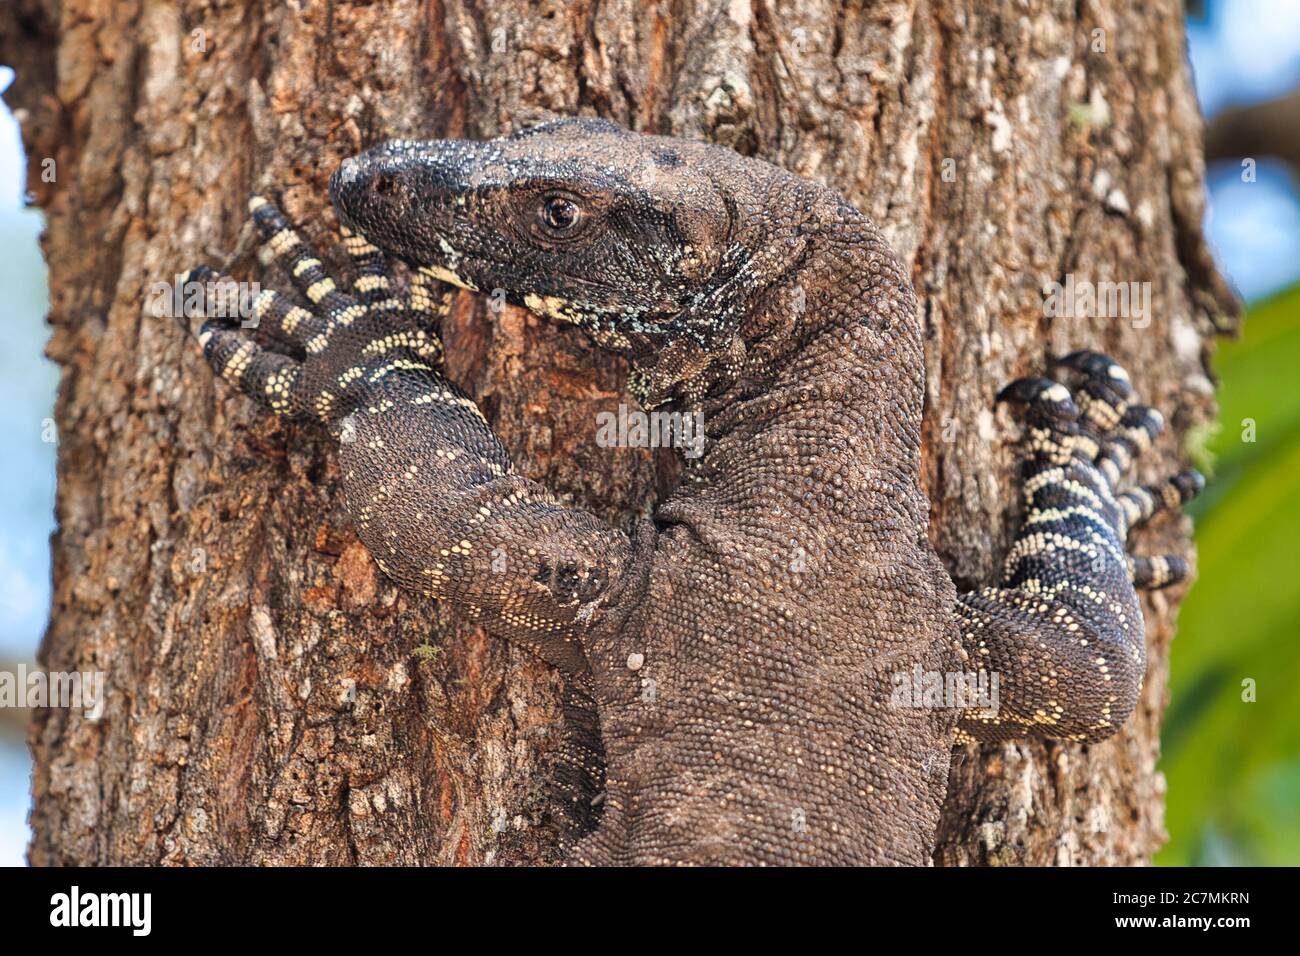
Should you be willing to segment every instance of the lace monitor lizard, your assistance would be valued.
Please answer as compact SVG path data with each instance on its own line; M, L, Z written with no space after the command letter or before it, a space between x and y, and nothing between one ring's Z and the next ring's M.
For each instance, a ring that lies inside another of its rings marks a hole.
M254 303L265 346L203 305L185 317L213 370L280 416L319 421L338 438L346 498L359 535L383 571L406 589L448 602L493 633L531 648L597 701L607 789L599 825L572 848L577 863L928 864L955 742L1036 736L1088 742L1112 735L1134 708L1145 670L1144 624L1134 587L1164 587L1186 576L1182 558L1127 556L1128 530L1197 493L1202 480L1188 471L1160 485L1122 490L1125 468L1163 426L1158 412L1135 401L1125 370L1098 352L1076 352L1058 362L1073 387L1040 377L1016 380L998 396L1023 408L1026 428L1023 524L996 585L959 596L927 539L928 503L919 486L924 371L921 331L909 276L874 224L833 192L766 163L705 143L633 133L605 121L567 118L490 141L388 142L342 164L329 186L357 277L343 289L270 201L252 198L251 218L304 302L266 291ZM596 345L630 357L629 389L643 406L700 410L707 427L704 453L653 516L626 532L561 502L518 472L476 405L443 372L439 327L457 287L487 293L584 329ZM998 707L896 706L897 674L997 674ZM408 263L410 282L393 281L392 259ZM220 274L201 266L186 281L213 281Z

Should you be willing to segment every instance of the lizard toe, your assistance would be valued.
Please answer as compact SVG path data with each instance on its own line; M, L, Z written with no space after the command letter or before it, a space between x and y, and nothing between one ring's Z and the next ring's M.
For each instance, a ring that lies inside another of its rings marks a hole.
M1135 588L1150 590L1156 590L1171 586L1185 580L1190 572L1189 563L1183 558L1176 555L1160 555L1147 557L1129 556L1128 561L1129 577Z

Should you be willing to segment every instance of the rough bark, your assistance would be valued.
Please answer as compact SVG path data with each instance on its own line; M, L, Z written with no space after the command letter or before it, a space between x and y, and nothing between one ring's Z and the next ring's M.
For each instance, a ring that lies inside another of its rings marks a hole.
M1181 2L892 0L888 2L400 0L380 4L19 0L0 11L0 60L18 69L8 101L21 111L51 271L51 355L62 367L54 611L40 660L51 669L106 671L110 698L98 724L70 711L39 711L29 735L35 756L32 863L523 863L553 860L567 817L550 787L564 730L561 682L544 664L390 585L346 526L329 442L274 421L214 380L174 323L148 314L147 287L203 260L261 278L243 222L246 193L269 189L326 249L337 234L324 183L340 159L386 137L490 136L551 114L595 113L643 130L714 139L836 187L881 225L913 271L927 330L929 392L924 479L933 501L932 538L961 587L991 580L1015 518L1014 423L991 405L999 385L1072 347L1100 347L1120 359L1173 425L1141 469L1148 480L1174 466L1183 434L1212 410L1207 361L1215 326L1235 309L1201 242L1200 122L1185 60ZM1147 860L1163 839L1158 737L1179 590L1147 598L1150 670L1139 712L1114 740L1090 747L1025 743L959 751L935 858L938 863L1125 864ZM453 373L477 398L525 473L620 523L651 506L675 478L670 457L595 447L594 415L620 402L625 369L574 333L508 308L491 322L483 304L462 298L447 337ZM1042 286L1069 273L1078 279L1152 282L1152 321L1045 318ZM1140 536L1145 550L1187 552L1187 527L1170 523ZM56 160L56 182L41 182L42 159Z

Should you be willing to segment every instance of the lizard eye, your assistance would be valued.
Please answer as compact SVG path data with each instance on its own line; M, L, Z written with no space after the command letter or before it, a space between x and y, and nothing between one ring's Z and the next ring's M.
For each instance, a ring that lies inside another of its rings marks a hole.
M548 232L558 235L567 235L573 232L582 221L582 210L575 202L561 195L551 195L544 199L539 210L539 219Z

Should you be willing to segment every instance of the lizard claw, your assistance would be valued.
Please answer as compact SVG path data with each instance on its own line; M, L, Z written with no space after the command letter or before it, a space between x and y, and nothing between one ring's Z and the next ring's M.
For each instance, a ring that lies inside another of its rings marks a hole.
M1028 377L1014 380L997 394L997 402L1021 403L1027 406L1031 417L1052 422L1069 422L1077 418L1079 411L1066 387L1050 379L1039 377Z
M1131 381L1125 369L1107 355L1096 351L1083 350L1070 353L1053 361L1054 366L1070 369L1083 374L1089 381L1106 384L1121 399L1127 399L1132 393Z

